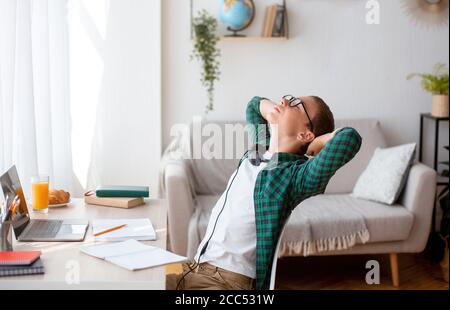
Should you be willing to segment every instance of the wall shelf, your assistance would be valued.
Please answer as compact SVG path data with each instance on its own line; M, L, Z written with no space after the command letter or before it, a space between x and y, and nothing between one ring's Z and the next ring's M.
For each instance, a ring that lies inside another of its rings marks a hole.
M288 39L288 37L272 37L252 36L239 37L225 36L221 36L220 39L220 41L287 41Z
M289 29L288 22L287 9L286 0L282 0L282 5L284 9L285 14L283 15L284 21L284 36L280 37L266 37L254 35L252 36L247 36L237 37L222 35L220 37L220 41L265 41L276 42L285 41L289 40ZM194 39L193 18L194 20L194 0L190 0L190 24L191 40Z

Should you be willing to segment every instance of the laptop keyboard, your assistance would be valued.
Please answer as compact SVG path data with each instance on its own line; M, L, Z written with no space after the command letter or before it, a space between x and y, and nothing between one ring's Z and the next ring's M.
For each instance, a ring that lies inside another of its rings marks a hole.
M27 232L25 238L54 238L57 234L63 222L62 220L32 220L30 224L31 225L32 225L28 231Z

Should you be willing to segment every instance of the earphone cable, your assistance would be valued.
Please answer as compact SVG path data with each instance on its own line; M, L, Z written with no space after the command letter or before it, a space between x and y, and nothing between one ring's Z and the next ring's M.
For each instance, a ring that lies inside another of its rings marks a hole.
M207 241L203 247L196 262L193 263L194 267L192 267L188 265L189 269L189 271L185 273L177 283L176 290L178 290L180 283L184 280L187 275L195 270L200 264L201 256L205 253L209 243L211 239L214 234L218 220L223 211L227 201L229 191L231 188L235 179L238 174L241 165L249 151L246 151L246 152L240 161L237 168L236 172L233 177L231 182L226 191L224 202L220 211L217 217L211 234Z

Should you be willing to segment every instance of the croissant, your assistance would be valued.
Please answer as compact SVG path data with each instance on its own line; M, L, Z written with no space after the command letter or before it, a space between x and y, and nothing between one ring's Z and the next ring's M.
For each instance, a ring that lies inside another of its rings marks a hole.
M69 201L70 197L70 193L66 192L63 190L50 190L49 193L49 204L59 204L66 203Z

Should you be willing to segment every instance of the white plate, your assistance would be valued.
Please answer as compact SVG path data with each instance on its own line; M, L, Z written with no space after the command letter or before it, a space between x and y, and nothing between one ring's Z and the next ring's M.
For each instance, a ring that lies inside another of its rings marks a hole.
M69 201L65 203L59 204L49 204L49 208L58 208L66 206L71 203L71 199L69 199ZM32 207L32 201L30 200L26 202L28 203L27 204L31 207Z
M69 199L69 201L65 203L59 204L49 204L49 208L57 208L66 206L71 203L71 199Z

